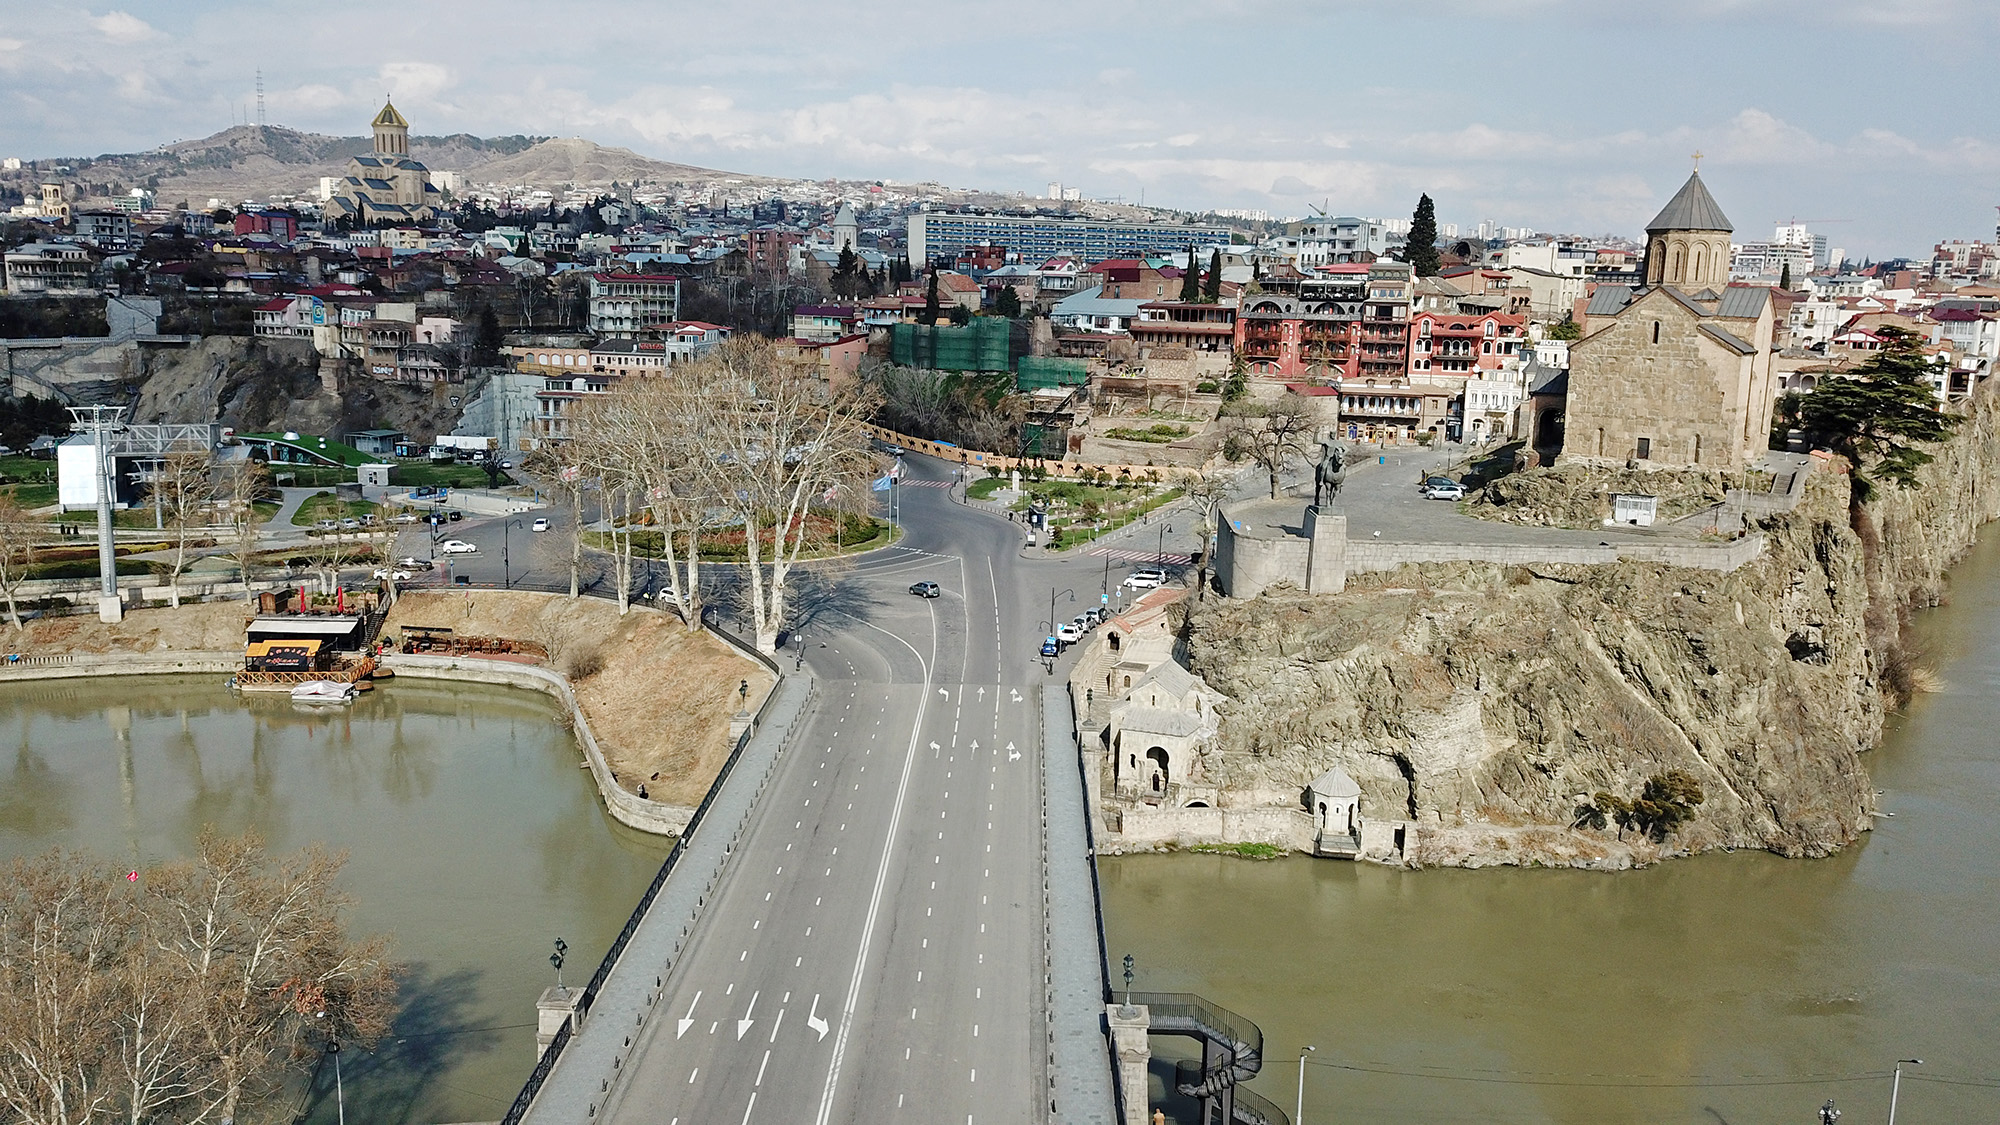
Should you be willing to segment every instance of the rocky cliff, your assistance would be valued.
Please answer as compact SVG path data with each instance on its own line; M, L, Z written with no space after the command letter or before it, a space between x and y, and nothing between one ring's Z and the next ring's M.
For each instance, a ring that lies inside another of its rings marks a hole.
M1796 510L1765 522L1766 552L1726 575L1628 562L1606 567L1413 567L1352 582L1343 596L1315 598L1283 590L1246 602L1207 602L1186 623L1189 665L1229 697L1219 738L1231 806L1297 805L1304 784L1337 763L1363 786L1363 814L1416 825L1405 858L1418 863L1533 862L1617 867L1652 860L1665 851L1752 846L1796 856L1826 855L1871 827L1873 792L1862 755L1878 741L1884 716L1917 679L1899 638L1908 607L1940 598L1946 569L2000 510L2000 491L1984 485L2000 463L2000 423L1990 385L1964 407L1966 421L1912 491L1883 493L1864 510L1850 511L1848 477L1837 469L1815 474ZM1694 776L1706 795L1694 819L1660 846L1633 833L1572 827L1597 792L1633 797L1649 779L1672 769Z

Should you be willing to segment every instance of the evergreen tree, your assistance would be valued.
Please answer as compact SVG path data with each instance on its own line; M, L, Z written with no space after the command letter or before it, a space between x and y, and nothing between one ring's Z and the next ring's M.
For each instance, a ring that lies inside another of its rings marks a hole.
M474 363L485 366L496 365L499 361L499 350L503 341L503 335L495 312L490 304L482 304L479 312L475 336Z
M860 277L861 267L858 259L852 247L844 245L840 251L835 269L832 274L831 283L834 293L838 296L851 299L859 295L861 287Z
M1433 200L1426 194L1421 194L1412 218L1411 228L1407 236L1404 259L1412 268L1413 274L1418 277L1436 276L1439 272L1439 255L1435 245L1438 235Z
M1199 279L1199 272L1196 266L1195 251L1191 245L1188 250L1187 260L1183 275L1179 299L1182 303L1196 303L1200 300Z
M1779 284L1779 288L1783 290L1788 290L1792 289L1793 279L1790 262L1786 262L1783 267Z
M1942 411L1931 382L1932 363L1923 350L1920 336L1892 327L1877 329L1883 340L1882 348L1848 376L1827 376L1809 393L1780 403L1787 413L1796 410L1796 421L1812 441L1845 456L1853 466L1852 477L1855 500L1868 500L1876 480L1890 481L1905 489L1918 487L1916 472L1934 456L1918 446L1942 441L1962 419Z
M1212 252L1203 290L1203 300L1210 304L1218 303L1220 298L1221 272L1222 265L1219 248Z
M996 297L995 304L995 311L997 315L1011 319L1021 317L1021 304L1018 294L1012 284L1001 287Z
M919 315L919 323L925 325L936 325L940 309L937 273L933 269L929 278L924 308Z

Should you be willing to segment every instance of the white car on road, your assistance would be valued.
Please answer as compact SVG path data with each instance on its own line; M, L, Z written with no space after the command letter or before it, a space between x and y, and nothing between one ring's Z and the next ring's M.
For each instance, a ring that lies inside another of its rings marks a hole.
M438 549L442 553L451 554L476 553L479 549L477 545L466 541L455 539L448 539L439 544Z
M1155 589L1165 584L1167 576L1163 570L1151 567L1134 570L1125 580L1123 585L1135 589Z
M379 580L387 579L399 582L408 582L412 576L410 571L400 569L380 568L374 571L372 576Z
M550 521L546 518L536 518L531 525L531 532L547 532L550 528Z
M1065 644L1073 644L1082 639L1083 635L1082 631L1072 624L1064 623L1057 626L1055 635Z

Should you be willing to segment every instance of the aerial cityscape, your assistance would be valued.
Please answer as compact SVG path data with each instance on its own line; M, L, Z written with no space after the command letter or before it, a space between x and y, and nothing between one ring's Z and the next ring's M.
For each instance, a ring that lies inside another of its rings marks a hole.
M1968 1121L2000 1109L1999 877L2000 551L1980 531L2000 513L2000 143L1986 129L2000 13L1967 0L1441 4L1410 12L1270 2L837 12L778 1L731 10L364 5L306 27L237 0L101 9L29 0L0 39L0 791L0 1123L1091 1123Z

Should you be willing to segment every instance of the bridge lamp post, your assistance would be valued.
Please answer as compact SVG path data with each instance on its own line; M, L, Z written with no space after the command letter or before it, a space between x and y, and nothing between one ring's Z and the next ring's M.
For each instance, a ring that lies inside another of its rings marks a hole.
M340 1059L340 1046L337 1033L330 1030L326 1052L332 1056L336 1071L337 1112L339 1125L344 1125L344 1082L342 1077ZM323 1010L316 1013L316 1019L326 1019L327 1013Z
M1297 1097L1293 1119L1293 1125L1298 1125L1302 1122L1303 1102L1303 1090L1307 1055L1316 1051L1316 1046L1306 1045L1301 1048L1298 1079Z
M1888 1125L1894 1125L1900 1087L1901 1067L1905 1065L1922 1065L1923 1060L1911 1058L1897 1060L1893 1072L1891 1101L1889 1106Z
M1050 604L1049 633L1053 636L1058 634L1059 625L1056 616L1055 609L1058 593L1052 586L1050 597ZM1075 600L1075 593L1073 589L1067 589L1060 592L1066 596L1072 604ZM1054 657L1050 657L1047 662L1047 674L1053 675ZM1058 635L1058 641L1060 646L1060 639Z

